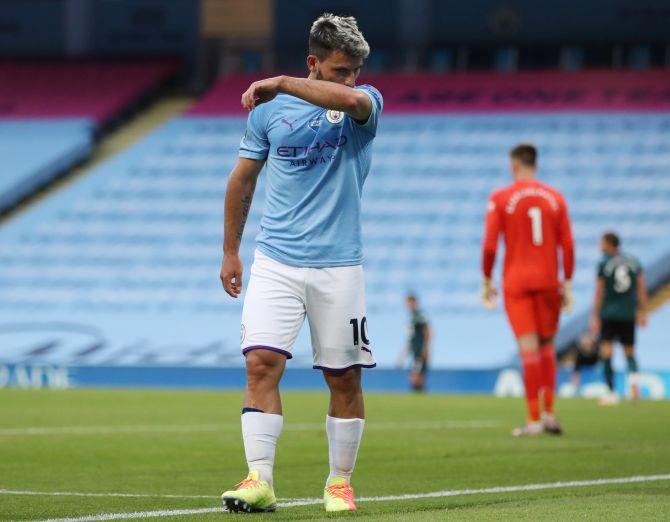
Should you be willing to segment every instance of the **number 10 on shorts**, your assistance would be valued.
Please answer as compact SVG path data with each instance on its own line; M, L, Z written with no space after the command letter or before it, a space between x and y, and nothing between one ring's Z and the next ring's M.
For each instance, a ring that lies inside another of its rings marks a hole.
M359 346L360 341L362 341L362 344L367 347L370 343L367 333L367 319L364 315L360 321L356 318L351 319L349 322L352 326L353 334L353 342L354 346Z

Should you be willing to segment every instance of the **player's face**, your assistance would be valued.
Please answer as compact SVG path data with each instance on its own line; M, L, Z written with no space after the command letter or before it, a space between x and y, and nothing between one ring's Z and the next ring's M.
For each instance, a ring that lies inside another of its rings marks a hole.
M410 298L406 300L408 309L413 312L414 311L415 311L417 306L416 304L416 300Z
M607 254L609 255L614 253L616 249L609 243L606 240L602 239L600 241L600 249L602 253Z
M510 170L512 174L512 175L515 179L517 177L520 170L521 165L519 161L515 159L511 158L510 159Z
M345 85L349 87L354 87L364 60L360 57L353 57L346 54L339 50L334 50L325 58L321 61L316 55L309 55L307 61L310 72L310 76L314 79L328 81Z

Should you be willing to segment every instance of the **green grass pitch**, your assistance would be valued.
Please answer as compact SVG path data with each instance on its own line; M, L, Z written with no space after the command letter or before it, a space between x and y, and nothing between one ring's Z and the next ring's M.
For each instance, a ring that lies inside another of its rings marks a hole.
M511 438L510 431L525 415L521 399L432 395L367 394L366 403L368 419L353 483L357 496L371 499L359 502L359 511L338 516L380 520L670 520L670 476L642 482L576 485L568 487L445 495L426 498L398 499L398 495L670 474L670 402L644 402L603 409L589 400L560 400L559 413L567 433L563 437ZM219 508L219 494L243 478L246 470L239 426L241 394L228 392L67 390L63 391L0 390L0 520L105 519L100 515ZM325 432L326 395L322 393L284 393L285 429L278 446L275 474L275 490L280 499L319 499L328 468ZM234 516L273 520L326 520L339 515L326 515L321 504L279 508L273 515L240 515L202 511L186 515L163 514L166 520L216 520Z

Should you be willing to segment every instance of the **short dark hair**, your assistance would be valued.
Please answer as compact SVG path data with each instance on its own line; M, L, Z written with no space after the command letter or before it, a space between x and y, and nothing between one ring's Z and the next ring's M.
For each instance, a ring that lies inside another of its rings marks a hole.
M324 13L312 25L309 36L309 53L316 56L321 60L325 59L332 51L338 49L350 56L367 58L370 51L369 46L358 27L356 19L351 16L340 16L329 13Z
M610 231L603 234L602 239L604 241L608 244L614 248L618 248L620 244L620 239L618 235L615 233Z
M513 148L510 152L510 157L518 161L525 166L530 167L535 167L537 160L537 150L535 146L531 144L520 144Z

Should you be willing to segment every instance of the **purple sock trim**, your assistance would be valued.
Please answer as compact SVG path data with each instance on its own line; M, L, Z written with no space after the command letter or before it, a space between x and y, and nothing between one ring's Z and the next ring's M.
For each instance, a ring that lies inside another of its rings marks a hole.
M333 373L338 373L346 371L352 368L358 367L365 368L372 368L376 367L376 363L369 364L358 363L342 368L331 368L323 366L318 365L314 365L312 369L317 369L322 370Z
M256 345L252 346L246 347L242 350L243 355L250 351L254 350L261 349L267 350L282 354L288 358L286 359L290 359L293 357L291 353L285 350L279 348L261 345Z

